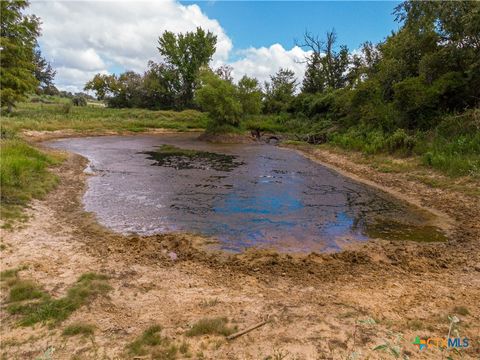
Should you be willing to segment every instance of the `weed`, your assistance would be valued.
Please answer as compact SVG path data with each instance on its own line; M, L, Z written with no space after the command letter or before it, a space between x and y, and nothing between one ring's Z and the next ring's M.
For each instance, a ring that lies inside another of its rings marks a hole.
M409 320L407 324L409 328L409 329L416 330L422 330L424 327L424 325L422 321L418 320Z
M39 289L37 285L31 280L16 280L12 286L11 286L9 295L8 300L10 302L17 302L26 300L37 299L42 297L46 294Z
M45 322L49 321L58 322L62 321L69 317L74 311L90 302L96 296L106 294L111 288L106 281L106 276L93 273L88 273L81 276L78 280L67 292L66 296L59 299L53 299L46 293L42 293L38 302L28 303L24 304L20 300L9 305L6 309L12 314L21 316L20 325L27 326L40 322Z
M141 336L140 336L127 346L128 354L136 356L143 356L150 354L152 359L160 359L164 360L175 359L178 349L176 345L171 343L169 339L161 336L162 327L158 325L152 325L143 332ZM188 352L188 344L186 350ZM185 347L181 348L185 350Z
M16 268L4 270L0 272L0 281L3 281L17 277L18 272L25 269L25 267L18 267Z
M459 315L466 316L470 314L469 310L464 306L455 306L453 310L454 313Z
M1 161L0 174L0 185L2 190L0 196L0 213L2 220L8 224L9 220L22 217L22 208L26 206L31 199L37 198L41 198L57 184L57 177L48 171L48 167L52 165L57 164L60 159L40 151L29 145L20 139L0 140Z
M78 323L73 323L69 325L64 329L62 334L65 336L69 336L82 335L84 336L93 335L95 329L94 325L89 324L81 322L76 322Z
M206 300L202 300L200 303L200 305L203 309L204 308L216 306L219 302L220 301L216 298L212 299Z
M228 336L229 335L236 331L236 329L228 326L228 319L224 317L220 317L216 318L208 318L202 319L192 325L191 329L186 332L186 336L192 337L195 336L207 335L207 334Z

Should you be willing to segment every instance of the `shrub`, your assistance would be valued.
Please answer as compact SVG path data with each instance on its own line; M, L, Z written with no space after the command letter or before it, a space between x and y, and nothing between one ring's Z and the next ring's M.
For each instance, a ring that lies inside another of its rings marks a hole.
M186 335L190 337L210 334L217 335L222 335L227 336L233 333L235 329L228 326L228 319L223 317L217 318L208 318L202 319L195 323L191 328L191 329L186 332Z
M85 106L87 105L87 101L84 97L80 96L77 96L72 99L73 106Z
M399 151L402 151L408 154L410 154L415 146L416 143L414 137L408 135L404 129L397 129L392 135L388 137L386 142L388 150L392 153Z

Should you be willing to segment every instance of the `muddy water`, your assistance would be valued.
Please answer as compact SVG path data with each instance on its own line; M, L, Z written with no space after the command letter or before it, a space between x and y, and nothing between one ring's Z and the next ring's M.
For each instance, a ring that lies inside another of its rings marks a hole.
M441 232L429 225L429 215L366 186L355 182L292 151L269 145L221 145L204 143L196 139L197 134L171 134L151 136L116 136L66 139L49 142L49 146L81 154L90 160L89 171L94 175L88 178L88 189L83 197L86 211L94 212L101 223L114 230L124 233L149 234L163 232L183 232L198 233L216 238L220 248L235 252L251 246L274 248L281 251L297 252L320 251L336 251L345 244L377 237L394 240L439 241L444 238Z

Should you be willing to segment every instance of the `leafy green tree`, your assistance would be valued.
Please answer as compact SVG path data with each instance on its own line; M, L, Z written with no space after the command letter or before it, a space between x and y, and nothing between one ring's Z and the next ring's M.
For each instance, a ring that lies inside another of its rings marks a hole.
M178 72L180 88L179 100L181 108L192 106L193 102L194 92L198 84L198 78L200 69L207 66L216 50L217 37L210 31L206 32L201 28L197 28L195 32L191 32L176 34L167 30L159 37L158 44L158 50L163 57L166 64L170 65Z
M347 75L350 62L348 48L345 46L340 46L339 52L335 50L336 44L336 33L333 31L326 33L326 40L324 41L308 32L304 33L304 42L298 45L309 50L310 54L306 58L306 70L302 86L302 92L307 93L320 93L329 90L333 90L342 88L347 85Z
M294 96L297 86L297 81L294 73L292 70L281 68L276 74L270 77L270 82L265 82L264 112L269 113L279 113L287 110L288 106L294 98Z
M239 81L237 86L238 88L238 98L240 102L242 107L242 111L243 115L256 115L261 112L262 104L262 99L263 95L261 90L257 79L249 77L245 75Z
M180 108L178 100L178 95L180 90L179 78L176 70L172 66L161 63L159 64L150 60L148 69L145 73L143 79L143 86L142 91L143 97L142 106L153 109L176 109Z
M53 93L58 92L54 86L53 82L56 72L52 67L50 63L43 57L39 48L37 48L34 55L35 71L35 77L38 81L39 85L38 89L40 93L47 93L49 94Z
M83 89L86 91L92 91L95 93L98 100L105 100L109 98L117 95L119 91L119 86L117 77L115 75L99 74L101 73L95 75L93 79L87 82Z
M218 126L227 125L238 126L242 115L242 104L238 99L237 90L234 84L227 80L222 79L216 74L209 70L206 70L201 73L201 87L195 92L195 100L202 110L208 112L210 117L215 123Z
M38 85L38 81L35 77L35 72L34 51L36 44L36 40L40 33L39 20L35 15L24 15L23 10L27 8L29 4L26 0L12 1L14 0L1 0L0 5L1 22L0 29L0 103L2 107L7 106L9 112L11 112L16 102L23 100L28 92L33 92Z

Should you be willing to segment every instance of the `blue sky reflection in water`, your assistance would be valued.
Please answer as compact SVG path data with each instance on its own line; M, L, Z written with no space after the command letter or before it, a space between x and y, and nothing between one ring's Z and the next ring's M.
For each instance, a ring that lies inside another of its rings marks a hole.
M372 189L342 176L304 157L296 152L267 145L216 145L198 141L195 134L173 134L158 136L108 137L68 139L52 142L51 146L72 151L87 157L96 176L89 177L87 190L84 196L85 209L95 213L99 222L119 232L145 234L177 231L198 233L219 239L218 248L236 252L252 246L272 248L282 251L297 252L320 251L337 251L343 244L368 240L371 236L395 239L405 237L414 240L428 241L442 239L437 230L429 225L425 214ZM208 166L208 157L185 167L186 158L182 158L182 167L177 169L174 161L155 161L153 155L164 146L201 151L219 161L217 154L234 155L237 166L224 171Z

